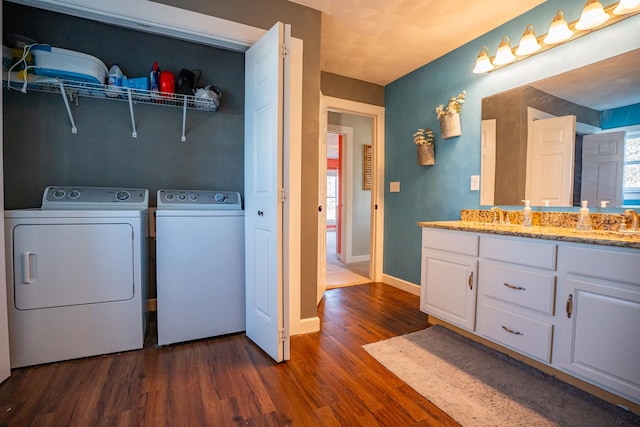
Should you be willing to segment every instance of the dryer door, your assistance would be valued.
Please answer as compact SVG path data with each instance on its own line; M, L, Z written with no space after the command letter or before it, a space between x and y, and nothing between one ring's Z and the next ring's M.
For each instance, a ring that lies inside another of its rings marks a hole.
M134 294L133 250L133 230L131 224L61 224L33 225L25 224L16 226L13 231L14 295L17 310L27 310L126 300L131 299Z

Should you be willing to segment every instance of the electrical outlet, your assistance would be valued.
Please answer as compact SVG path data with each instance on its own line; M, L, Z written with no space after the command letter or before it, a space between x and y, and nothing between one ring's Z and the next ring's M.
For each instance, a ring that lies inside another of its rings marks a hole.
M473 191L479 191L479 187L480 179L479 175L472 175L470 181L470 190Z

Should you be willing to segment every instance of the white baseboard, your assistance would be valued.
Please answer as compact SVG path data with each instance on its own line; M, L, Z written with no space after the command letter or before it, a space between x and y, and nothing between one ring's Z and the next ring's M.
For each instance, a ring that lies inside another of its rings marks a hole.
M368 255L350 256L348 256L347 259L347 264L351 263L360 262L365 262L370 260L370 255L366 254Z
M299 320L301 321L298 324L297 330L292 330L290 335L296 335L309 333L316 332L320 331L320 321L319 317L313 317L309 318L305 318Z
M420 295L420 286L404 280L400 279L384 274L383 273L382 282L399 289L418 296Z

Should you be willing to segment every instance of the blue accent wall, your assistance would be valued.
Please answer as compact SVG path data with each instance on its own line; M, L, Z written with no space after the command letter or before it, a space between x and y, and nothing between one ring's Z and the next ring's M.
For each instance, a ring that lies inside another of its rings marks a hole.
M609 129L633 125L640 123L640 103L626 106L603 111L601 112L600 117L601 129ZM638 71L640 74L640 64L638 64Z
M508 34L515 48L527 24L534 24L537 35L545 34L557 9L563 9L567 22L578 20L585 0L550 0L444 56L387 85L385 89L386 127L385 144L385 199L384 274L416 284L420 283L421 230L416 223L420 221L458 220L460 209L479 209L479 191L470 191L470 175L480 175L481 101L484 97L632 50L640 47L640 15L635 16L491 73L478 75L471 73L478 53L485 44L493 56L502 37ZM461 114L462 136L443 141L434 109L464 89L469 92ZM435 166L418 166L413 134L417 129L428 127L435 131ZM389 182L401 182L401 193L389 193ZM605 6L613 3L604 1Z

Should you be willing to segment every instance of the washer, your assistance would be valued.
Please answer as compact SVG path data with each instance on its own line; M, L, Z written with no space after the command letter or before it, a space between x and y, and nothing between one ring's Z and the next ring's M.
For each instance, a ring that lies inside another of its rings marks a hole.
M156 227L156 263L158 344L163 345L245 331L244 221L240 194L236 192L217 191L159 190L157 194Z
M146 324L145 303L148 190L123 188L71 187L46 187L41 208L5 211L8 302L11 364L12 368L142 348Z

